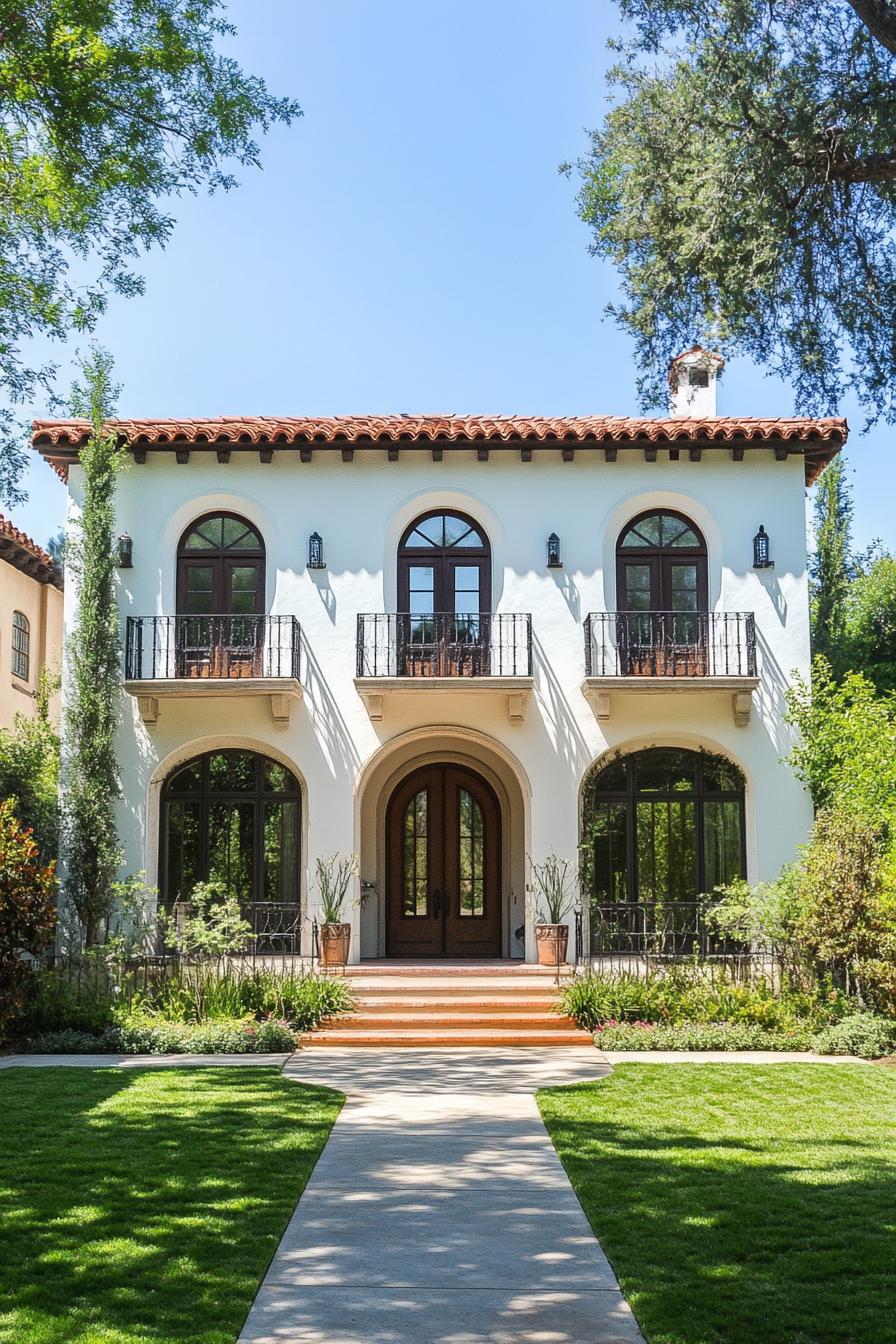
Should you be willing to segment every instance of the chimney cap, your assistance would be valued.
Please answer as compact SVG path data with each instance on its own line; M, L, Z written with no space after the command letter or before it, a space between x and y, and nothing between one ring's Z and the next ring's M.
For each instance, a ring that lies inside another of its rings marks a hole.
M671 360L668 373L670 387L673 391L677 390L679 373L682 369L696 367L704 367L708 369L712 368L717 376L721 373L725 365L725 359L720 355L696 343L692 347L682 352Z

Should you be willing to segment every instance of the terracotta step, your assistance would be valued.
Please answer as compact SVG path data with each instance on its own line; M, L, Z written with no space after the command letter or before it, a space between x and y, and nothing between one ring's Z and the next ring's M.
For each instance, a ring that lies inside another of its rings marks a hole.
M503 1008L493 1012L454 1013L441 1011L429 1014L400 1010L385 1015L360 1013L340 1015L321 1025L320 1030L326 1032L358 1029L383 1031L420 1029L429 1030L480 1028L545 1031L575 1029L573 1018L545 1013L507 1013Z
M340 973L349 979L357 977L432 977L455 978L459 976L466 976L474 978L491 977L525 978L554 978L557 974L557 968L518 962L452 963L437 962L427 963L366 962L345 967ZM560 969L561 977L572 976L574 967L563 965Z
M457 997L441 994L425 998L417 995L405 997L391 995L380 998L364 995L354 995L357 1011L366 1014L391 1014L395 1012L414 1012L421 1015L444 1011L454 1013L493 1011L516 1014L549 1013L555 1002L555 995L536 997L530 994L523 996L502 996L493 1000L480 997Z
M306 1035L302 1039L302 1047L416 1047L423 1048L477 1046L535 1047L540 1046L573 1046L593 1048L591 1036L586 1032L564 1029L558 1030L470 1028L462 1029L427 1030L420 1028L404 1030L343 1029L337 1028Z
M533 977L516 981L484 980L480 981L459 977L418 980L413 979L401 980L383 977L380 981L347 978L345 984L353 995L367 994L380 996L387 995L401 995L460 994L470 996L484 995L513 997L517 995L532 994L539 996L555 996L567 982L562 980L559 986L552 980L544 981Z

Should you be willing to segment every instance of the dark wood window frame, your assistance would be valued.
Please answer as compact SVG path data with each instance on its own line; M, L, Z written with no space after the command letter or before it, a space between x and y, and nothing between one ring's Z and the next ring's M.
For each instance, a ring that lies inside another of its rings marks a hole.
M159 905L170 906L177 897L168 890L169 807L173 803L197 803L199 810L199 833L196 881L209 881L210 825L210 807L221 803L248 802L254 806L251 892L240 904L267 904L264 895L264 841L265 803L296 802L295 832L293 838L296 858L295 901L283 903L299 905L301 891L302 790L298 779L290 768L271 757L243 748L217 748L184 761L174 768L163 785L160 798L159 850ZM254 782L252 789L212 789L209 780L209 767L212 757L246 755L253 759ZM292 783L286 790L265 788L265 769L269 764L285 771ZM174 783L180 774L196 766L200 769L199 789L177 788ZM188 893L181 893L181 899L188 899Z
M433 607L435 612L451 612L453 605L454 592L453 583L449 591L449 581L457 564L475 564L479 569L479 615L491 614L492 577L491 572L491 548L484 530L477 521L465 513L449 508L437 508L420 515L405 530L398 546L398 575L397 588L398 610L404 613L410 611L410 571L412 567L432 564L436 570ZM453 517L468 525L482 540L482 546L412 546L408 540L421 524L438 517Z
M25 681L30 680L30 621L20 610L13 611L11 647L13 675Z
M583 796L583 844L586 871L590 876L592 900L597 901L595 870L596 864L594 826L600 805L624 805L626 834L625 844L626 884L625 901L639 903L639 871L637 847L637 806L639 802L692 802L694 806L696 888L692 900L706 893L706 855L705 851L706 803L734 802L738 805L741 876L747 877L746 834L746 786L742 771L732 761L717 759L708 753L688 748L654 747L628 753L598 769L587 780ZM694 770L694 789L646 790L638 787L638 771L652 759L674 752L688 758ZM724 790L706 786L706 769L714 764L730 771L739 781L737 787ZM601 789L599 782L620 765L625 771L624 787ZM612 904L612 899L608 897L605 902L597 902Z
M214 605L218 608L213 614L228 615L225 590L227 562L243 561L256 569L256 614L263 614L266 600L266 552L262 535L256 525L242 515L226 510L212 510L194 519L182 533L177 550L176 606L178 614L186 614L187 573L190 568L201 566L211 566L217 571L213 580ZM190 536L205 524L219 518L232 520L241 524L258 538L260 546L243 548L188 548L187 543Z
M704 613L708 611L708 553L704 536L692 519L677 510L655 507L644 511L628 521L619 534L616 551L617 610L625 613L628 609L625 571L630 564L649 563L651 570L652 611L671 611L671 568L674 562L693 562L697 569L697 612ZM648 519L659 515L676 519L688 528L700 540L697 547L653 546L646 545L627 547L623 544L630 532Z

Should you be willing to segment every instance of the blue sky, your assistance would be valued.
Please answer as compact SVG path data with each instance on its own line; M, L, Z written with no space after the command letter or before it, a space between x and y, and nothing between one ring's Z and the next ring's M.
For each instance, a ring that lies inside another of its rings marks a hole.
M97 336L115 355L121 415L322 414L375 412L630 413L637 410L630 343L602 314L616 292L613 271L588 256L588 233L574 211L575 183L558 175L557 165L586 149L586 129L599 123L606 101L607 38L616 30L616 5L603 0L301 0L238 0L229 11L240 32L232 48L244 67L265 77L273 91L297 96L306 114L291 129L278 128L262 144L263 171L246 171L236 192L174 202L178 225L168 248L145 259L146 295L112 304ZM848 401L858 545L879 537L894 546L892 431L885 427L863 436L859 409ZM729 365L719 394L722 413L781 415L794 411L789 389L742 360ZM42 460L33 462L28 481L30 499L11 516L42 544L60 526L65 491Z

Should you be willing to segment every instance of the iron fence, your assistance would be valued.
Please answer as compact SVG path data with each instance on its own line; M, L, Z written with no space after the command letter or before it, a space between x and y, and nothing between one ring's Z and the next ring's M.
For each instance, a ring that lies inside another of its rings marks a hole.
M584 622L586 676L698 677L705 676L757 676L755 618L752 612L701 613L695 612L645 612L591 612Z
M178 616L127 617L125 648L125 672L128 680L143 681L187 678L222 679L300 677L300 627L295 617L286 615L176 615Z
M707 918L708 907L705 903L671 900L663 902L619 902L607 904L592 902L589 909L590 957L618 956L664 958L682 958L724 956L741 956L749 952L742 945L719 935Z
M357 629L357 676L362 677L487 677L530 676L532 665L531 615L527 614L369 613L359 614Z

